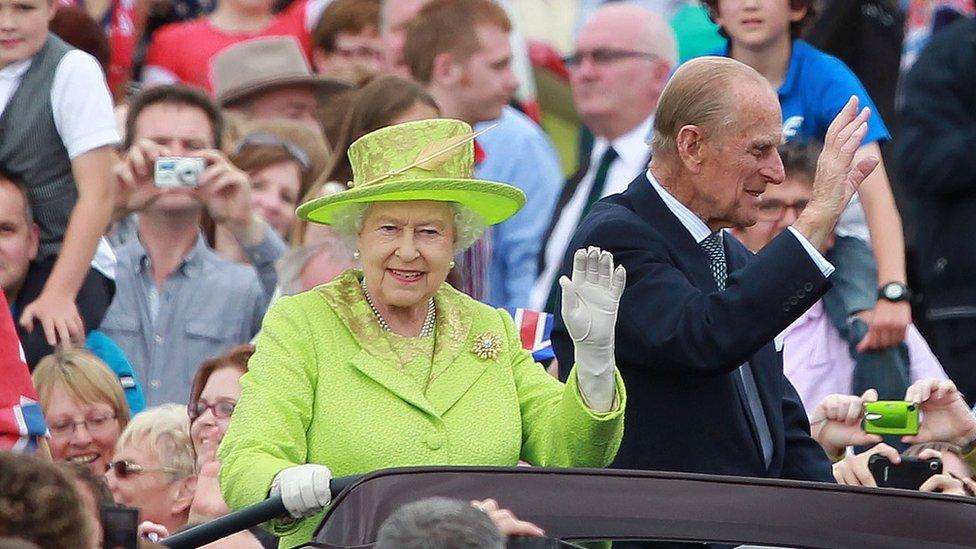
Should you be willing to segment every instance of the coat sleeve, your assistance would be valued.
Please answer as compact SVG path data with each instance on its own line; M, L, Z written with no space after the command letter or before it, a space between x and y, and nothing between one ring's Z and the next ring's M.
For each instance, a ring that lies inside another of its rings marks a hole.
M504 310L499 310L506 332L506 348L509 352L520 408L522 427L522 443L521 458L534 465L561 467L605 467L611 463L619 447L623 432L623 421L626 404L626 392L619 373L615 373L616 400L613 410L604 414L593 413L583 401L578 388L574 370L565 385L545 372L542 366L534 362L530 353L522 348L512 319Z
M616 353L619 364L637 364L665 375L721 375L733 371L781 332L826 292L830 284L791 231L784 231L743 268L730 273L725 291L706 292L696 287L685 273L677 267L659 233L642 221L631 221L607 216L577 233L569 250L597 246L612 253L615 261L626 268L628 283L620 302L616 330ZM572 346L561 316L557 315L552 337L562 375L573 362ZM564 270L572 263L567 255Z
M786 377L782 376L783 393L782 408L785 442L785 453L781 478L801 480L808 480L832 483L836 482L833 476L831 463L824 450L810 435L810 427L807 416L798 393Z
M306 432L311 423L317 377L315 338L310 329L313 324L300 304L311 295L281 298L269 310L257 339L255 352L248 362L248 371L241 379L241 396L219 450L221 491L229 507L236 509L259 502L267 497L274 477L283 469L307 463L307 445ZM296 529L303 521L293 521L285 528L275 528L276 534L284 534ZM325 331L318 329L316 335Z

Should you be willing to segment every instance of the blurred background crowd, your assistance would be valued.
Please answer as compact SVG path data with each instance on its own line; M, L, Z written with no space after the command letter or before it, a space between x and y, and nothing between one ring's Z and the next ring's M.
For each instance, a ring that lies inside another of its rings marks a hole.
M331 227L299 220L295 208L309 200L346 191L353 177L349 145L374 130L409 121L454 117L483 132L475 140L475 176L521 188L527 205L456 256L448 281L468 296L511 313L526 349L553 375L559 375L549 340L557 303L558 278L576 227L599 199L622 191L648 166L650 137L658 101L673 72L687 60L707 55L730 56L756 69L777 90L782 109L784 183L766 188L757 224L729 231L755 253L794 222L812 198L818 155L829 123L853 94L873 110L861 152L883 158L839 221L824 255L835 265L834 288L777 338L785 370L815 427L840 417L838 394L857 400L905 398L914 382L941 389L940 400L966 399L966 411L976 403L976 286L976 240L968 236L976 200L976 49L976 4L967 0L0 0L0 282L12 323L0 361L18 362L18 341L33 380L0 382L9 448L22 453L40 448L66 467L55 470L38 461L0 465L0 476L34 475L26 485L2 481L3 498L27 497L59 520L40 521L34 516L0 516L0 536L19 537L22 523L44 531L24 537L43 547L61 547L65 536L101 538L97 519L77 530L101 503L133 506L162 536L229 512L219 489L217 449L241 395L241 382L269 303L316 288L361 263L354 245ZM834 470L838 482L864 483L868 453L940 455L952 473L927 488L973 495L964 432L914 449L897 438L861 454L834 439L823 448L843 466ZM202 159L199 169L182 164L172 171L173 185L161 185L158 158ZM276 546L273 535L242 532L226 547ZM31 483L53 483L56 496L30 489Z

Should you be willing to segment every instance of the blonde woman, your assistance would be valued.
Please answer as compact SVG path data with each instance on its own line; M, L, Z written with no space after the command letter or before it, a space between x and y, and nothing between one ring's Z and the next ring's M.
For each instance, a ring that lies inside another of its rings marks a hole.
M98 357L83 349L72 348L58 350L40 361L33 373L33 379L51 436L50 447L53 458L86 465L94 474L103 474L113 458L116 442L129 421L130 411L118 378Z
M185 408L174 403L146 409L133 419L119 437L115 450L115 455L106 474L106 480L116 502L125 505L139 508L142 519L162 526L171 533L187 524L196 482L196 458L190 435L190 421Z

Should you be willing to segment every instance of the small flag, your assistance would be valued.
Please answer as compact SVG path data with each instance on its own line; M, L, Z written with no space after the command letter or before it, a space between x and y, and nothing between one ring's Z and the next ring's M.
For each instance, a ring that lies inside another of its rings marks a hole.
M553 323L553 314L520 308L506 308L507 312L512 315L522 343L523 348L531 352L536 362L545 362L555 358L550 339Z
M23 453L36 451L39 437L46 436L47 430L42 411L16 331L14 322L4 292L0 289L0 381L0 448Z

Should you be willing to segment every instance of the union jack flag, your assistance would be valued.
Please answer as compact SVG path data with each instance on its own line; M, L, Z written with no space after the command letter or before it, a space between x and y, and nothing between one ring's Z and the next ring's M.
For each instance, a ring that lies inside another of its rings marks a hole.
M39 438L46 435L47 430L44 418L22 349L19 342L11 313L3 291L0 289L0 381L0 440L0 448L22 453L36 450Z
M507 312L512 315L517 329L518 329L523 348L531 352L536 362L545 362L555 358L550 339L553 323L553 314L520 308L506 308Z

